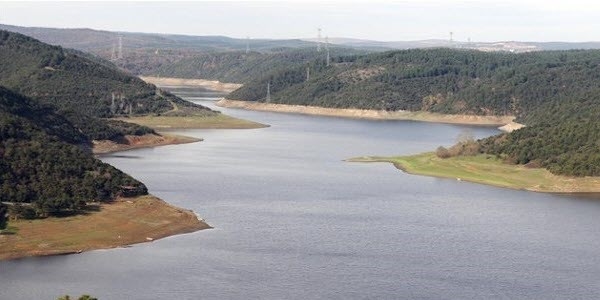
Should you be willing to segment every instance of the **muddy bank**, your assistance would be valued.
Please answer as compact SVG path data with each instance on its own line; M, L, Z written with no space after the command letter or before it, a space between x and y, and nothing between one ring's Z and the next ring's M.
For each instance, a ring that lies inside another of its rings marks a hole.
M223 83L215 80L195 79L180 78L150 77L140 77L140 79L153 84L160 87L174 86L177 87L191 87L204 88L210 90L222 92L227 93L231 92L237 89L242 86L242 84L232 83Z
M191 143L201 141L202 139L178 135L166 134L157 135L153 134L145 134L147 135L139 136L127 135L123 140L118 143L110 140L94 141L92 150L94 154L103 154L134 149L178 144Z
M392 111L374 110L352 109L344 109L317 107L311 106L293 105L266 103L223 99L217 102L217 106L233 108L240 108L252 110L316 115L383 120L408 120L429 122L486 126L503 126L512 122L515 116L488 116L440 114L420 111L416 112L408 111Z

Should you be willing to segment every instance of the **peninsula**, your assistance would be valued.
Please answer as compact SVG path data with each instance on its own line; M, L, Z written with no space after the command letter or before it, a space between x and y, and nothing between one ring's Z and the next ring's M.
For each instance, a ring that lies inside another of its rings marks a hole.
M600 177L580 177L556 175L543 168L535 168L521 165L507 164L494 156L482 154L474 156L459 156L447 158L441 158L432 152L407 156L386 157L370 156L347 159L351 162L386 162L391 163L398 169L410 174L430 176L484 184L506 188L539 192L558 193L600 193Z

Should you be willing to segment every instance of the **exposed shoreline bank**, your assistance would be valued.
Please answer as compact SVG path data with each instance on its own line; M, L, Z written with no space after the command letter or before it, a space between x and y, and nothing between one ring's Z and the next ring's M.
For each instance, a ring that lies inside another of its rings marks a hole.
M6 260L37 256L43 256L75 254L87 251L125 247L135 244L149 242L166 237L213 228L200 219L192 211L176 207L152 195L147 195L133 198L119 198L110 203L90 203L86 211L77 215L65 217L51 217L43 219L9 221L7 227L9 234L0 234L0 260ZM122 144L111 141L93 141L92 153L97 154L105 154L142 148L198 142L203 139L171 134L148 134L141 136L126 136Z
M117 118L122 121L150 127L156 130L185 129L253 129L269 127L269 125L247 120L232 117L221 113L214 116L198 116L194 115L184 116L144 116L124 118Z
M513 123L515 116L488 116L466 115L454 115L425 112L397 111L368 110L358 109L348 109L328 108L311 106L293 105L266 103L236 100L222 99L217 102L218 107L239 108L251 110L303 114L326 116L354 118L380 120L407 120L440 123L498 127ZM509 130L512 128L505 128Z
M118 143L106 140L98 141L93 141L93 146L92 150L94 154L104 154L130 150L135 149L146 148L169 145L192 143L202 141L202 139L179 135L160 133L160 135L148 134L140 136L127 135L122 143Z
M181 234L212 228L208 224L198 218L192 211L183 209L173 206L158 198L151 195L132 198L120 198L111 203L105 204L91 204L89 208L85 213L66 217L52 217L44 219L11 221L7 224L16 233L0 235L0 260L14 259L27 257L71 254L94 250L124 247L140 243L149 242L166 237Z
M384 162L391 163L398 169L409 174L454 179L458 181L465 181L505 188L538 192L564 194L575 194L580 193L595 194L600 192L600 177L572 177L555 175L543 168L529 168L522 165L508 165L491 155L465 156L454 157L442 159L438 157L432 152L408 156L388 157L359 157L345 160L351 162Z
M232 83L225 83L215 80L195 79L181 78L161 77L143 76L138 77L146 82L153 84L159 87L166 87L170 86L179 87L190 87L203 88L209 90L221 92L225 93L229 93L237 89L242 86L242 84Z

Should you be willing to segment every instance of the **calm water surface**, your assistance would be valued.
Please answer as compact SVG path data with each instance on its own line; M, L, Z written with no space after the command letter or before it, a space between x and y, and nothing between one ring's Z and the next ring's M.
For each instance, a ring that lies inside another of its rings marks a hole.
M271 128L246 130L190 130L177 133L205 138L201 143L129 151L102 158L146 183L152 193L176 205L194 210L216 228L172 237L128 248L94 251L77 255L37 258L0 262L0 299L53 299L62 294L78 295L88 293L103 299L452 299L590 299L600 297L600 202L583 197L551 195L503 189L452 180L406 175L388 164L345 163L341 160L354 156L408 154L431 150L440 145L452 145L457 136L466 129L478 138L497 133L496 129L396 121L370 121L221 109L228 114L269 124ZM210 101L198 97L193 99L212 106Z

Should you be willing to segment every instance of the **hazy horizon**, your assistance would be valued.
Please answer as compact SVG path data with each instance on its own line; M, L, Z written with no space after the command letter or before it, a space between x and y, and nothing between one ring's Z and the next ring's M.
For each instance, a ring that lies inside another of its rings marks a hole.
M322 28L322 36L381 41L407 41L437 39L448 40L451 31L455 41L491 42L496 41L559 42L577 42L600 41L600 35L596 30L600 25L600 4L588 1L577 0L566 3L547 3L538 0L510 1L489 0L455 1L428 0L424 1L407 0L403 1L347 2L285 1L279 2L251 1L133 2L1 2L0 23L14 26L64 28L86 28L111 31L208 36L226 36L236 38L273 39L304 39L317 38L317 28Z

